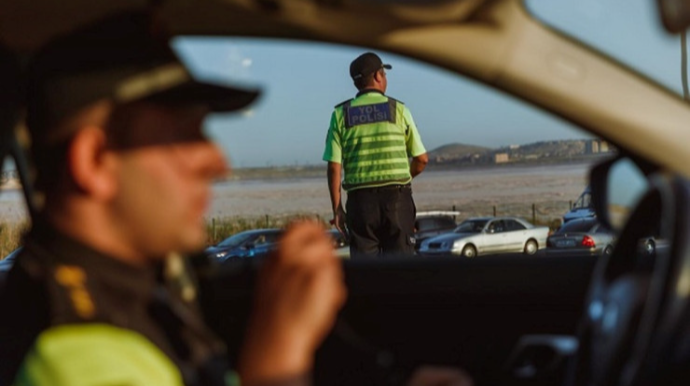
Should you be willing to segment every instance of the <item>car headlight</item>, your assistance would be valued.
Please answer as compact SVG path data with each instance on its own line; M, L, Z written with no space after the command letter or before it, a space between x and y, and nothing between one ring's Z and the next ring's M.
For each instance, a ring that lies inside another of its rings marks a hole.
M215 254L215 257L218 258L222 258L226 256L227 255L227 251L221 251L223 252L219 252Z
M453 242L452 246L452 250L459 250L463 248L466 243L464 240L457 240Z

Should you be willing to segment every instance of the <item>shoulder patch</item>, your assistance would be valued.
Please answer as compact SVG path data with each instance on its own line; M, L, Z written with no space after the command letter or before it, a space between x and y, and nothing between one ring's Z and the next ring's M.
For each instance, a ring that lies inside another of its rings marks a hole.
M334 108L337 108L344 105L349 102L353 100L351 99L347 99L349 100L346 100L334 106Z
M345 123L347 129L358 125L369 124L387 121L392 123L396 123L395 100L389 100L389 101L377 104L357 106L348 106L344 107L345 115Z
M92 298L86 287L86 282L87 276L85 272L81 267L66 265L59 265L55 267L54 276L56 282L65 289L69 296L70 301L75 313L80 317L84 319L92 319L95 315L95 306Z

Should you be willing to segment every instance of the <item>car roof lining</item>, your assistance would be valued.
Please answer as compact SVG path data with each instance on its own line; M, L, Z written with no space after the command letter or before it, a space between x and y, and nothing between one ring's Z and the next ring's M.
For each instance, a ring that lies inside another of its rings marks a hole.
M120 0L116 2L103 2L87 0L68 0L57 2L50 0L32 0L24 1L0 0L0 41L16 51L27 52L34 50L52 38L117 11L153 9L162 14L164 19L168 20L176 33L210 35L243 34L247 33L258 36L286 35L295 38L308 38L298 32L309 24L323 32L323 28L331 24L328 14L347 15L338 25L345 23L349 25L361 19L366 20L369 26L377 26L383 29L397 25L455 23L468 19L486 0L260 0ZM273 23L256 23L270 17ZM296 20L298 24L293 28L289 28ZM369 27L361 31L369 33Z

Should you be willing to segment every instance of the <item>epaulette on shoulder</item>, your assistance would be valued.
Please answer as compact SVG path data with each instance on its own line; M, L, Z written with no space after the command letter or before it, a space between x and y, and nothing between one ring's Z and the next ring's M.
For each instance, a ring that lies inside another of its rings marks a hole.
M337 108L344 105L352 100L353 99L350 99L346 100L334 106L334 108Z
M54 288L55 292L52 297L58 297L62 299L54 305L56 312L62 313L64 317L71 319L82 320L92 320L96 315L96 310L92 295L87 285L88 281L86 272L82 267L75 265L64 265L60 264L55 266L53 270L53 280L57 284Z
M401 101L395 98L389 97L387 96L389 100L391 100L396 101L396 102L404 105L404 102Z

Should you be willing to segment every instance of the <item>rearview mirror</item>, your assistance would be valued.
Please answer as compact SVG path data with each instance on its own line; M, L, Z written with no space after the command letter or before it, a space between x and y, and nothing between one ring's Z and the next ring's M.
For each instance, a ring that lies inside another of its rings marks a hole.
M620 231L626 222L631 212L636 206L643 195L647 191L649 184L645 174L636 163L626 157L621 157L606 161L594 167L590 175L593 205L600 222L610 229Z
M663 25L670 33L679 33L685 31L690 25L690 1L684 0L658 0L659 11Z

